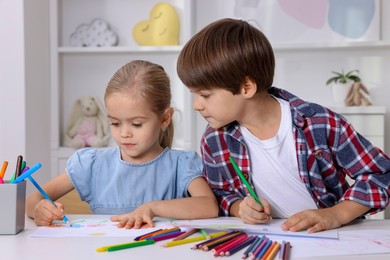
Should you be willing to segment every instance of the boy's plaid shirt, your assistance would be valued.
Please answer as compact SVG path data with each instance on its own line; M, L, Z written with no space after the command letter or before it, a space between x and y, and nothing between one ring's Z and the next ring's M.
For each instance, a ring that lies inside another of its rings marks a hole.
M293 124L293 130L300 178L305 184L313 199L319 208L331 207L343 200L351 200L372 208L372 213L385 209L389 201L390 185L390 158L353 129L351 125L340 115L328 109L316 104L303 101L285 90L272 87L268 93L290 102ZM229 215L230 206L239 199L243 199L249 193L238 176L229 160L229 156L233 157L253 188L250 160L244 139L237 123L233 122L229 125L219 129L207 127L202 137L201 150L204 166L204 176L215 193L220 204L220 215ZM349 175L355 182L350 188L344 176Z

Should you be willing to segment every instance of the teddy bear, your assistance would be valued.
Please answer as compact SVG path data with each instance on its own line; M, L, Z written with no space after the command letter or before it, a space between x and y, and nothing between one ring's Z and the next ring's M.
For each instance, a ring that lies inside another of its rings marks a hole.
M109 132L109 123L103 106L97 97L85 96L77 99L74 104L72 111L65 130L64 139L64 145L78 149L78 148L89 147L100 147L107 146L110 137Z

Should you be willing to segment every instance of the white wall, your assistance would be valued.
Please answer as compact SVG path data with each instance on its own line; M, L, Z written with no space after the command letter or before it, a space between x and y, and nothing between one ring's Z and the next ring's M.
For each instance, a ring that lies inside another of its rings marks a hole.
M50 128L49 83L49 45L48 0L0 0L0 105L0 164L7 160L9 164L5 178L10 179L16 167L16 157L21 154L30 166L40 162L42 167L34 176L38 182L43 183L49 179L50 160L49 139ZM32 191L32 186L28 182L27 192Z
M376 106L385 106L387 113L385 121L385 152L390 154L390 102L387 101L390 96L390 78L388 74L390 70L390 1L381 0L381 39L389 44L385 47L372 47L336 48L328 49L324 48L307 50L303 49L291 51L278 48L275 49L276 63L276 68L274 85L289 91L303 99L321 104L328 107L334 105L331 88L325 85L326 80L331 76L331 71L344 69L346 70L355 69L359 69L363 82L370 90L373 103ZM196 8L197 12L195 17L196 23L195 31L198 31L210 22L222 18L221 7L221 2L234 0L221 0L215 1L201 0L197 0ZM202 117L197 116L197 136L199 141L204 128L206 124Z

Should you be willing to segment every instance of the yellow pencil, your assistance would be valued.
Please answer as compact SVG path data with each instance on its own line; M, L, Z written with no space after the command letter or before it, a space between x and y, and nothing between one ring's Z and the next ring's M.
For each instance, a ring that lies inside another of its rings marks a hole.
M269 254L269 255L264 259L269 260L275 259L274 258L276 254L279 250L281 246L279 243L276 243L276 244Z
M180 245L188 243L197 242L197 241L206 240L206 237L202 235L203 236L199 236L185 239L173 241L168 242L163 246L168 247L179 245ZM222 232L220 232L209 234L210 238L214 238L228 233L225 231Z

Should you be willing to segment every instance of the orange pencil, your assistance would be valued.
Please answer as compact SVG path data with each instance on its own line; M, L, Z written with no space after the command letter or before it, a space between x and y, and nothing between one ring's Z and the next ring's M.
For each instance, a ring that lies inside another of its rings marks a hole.
M264 260L268 258L269 255L275 246L278 244L277 241L273 241L272 243L264 253L261 257L260 259Z
M0 178L3 179L5 175L5 174L8 164L7 160L6 162L5 160L2 166L2 168L0 174Z
M178 227L173 227L175 228L165 229L155 232L146 234L146 235L140 237L139 240L143 240L150 237L160 235L174 231L179 230L181 229Z
M275 243L277 244L271 249L271 251L265 259L267 260L271 260L274 259L274 258L279 250L281 246L279 243Z

